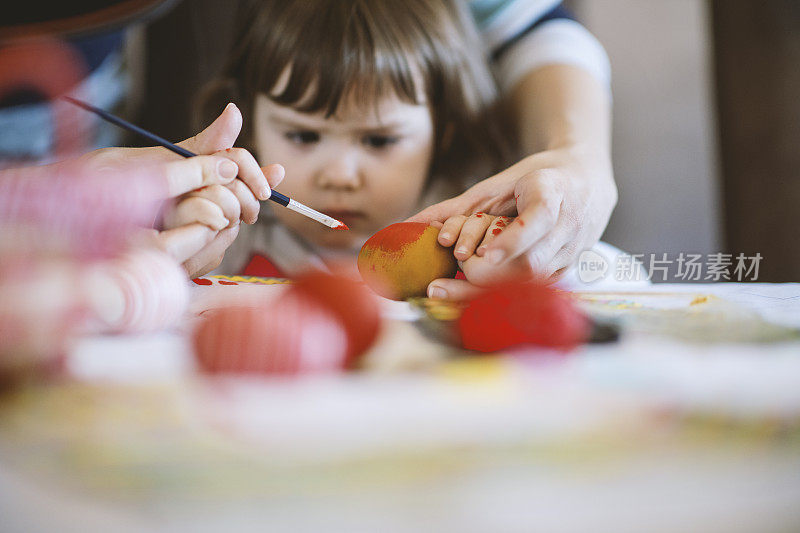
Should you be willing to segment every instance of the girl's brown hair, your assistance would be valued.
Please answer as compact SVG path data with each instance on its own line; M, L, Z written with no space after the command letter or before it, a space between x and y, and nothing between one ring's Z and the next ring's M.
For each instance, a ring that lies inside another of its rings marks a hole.
M434 158L430 175L470 179L469 171L491 172L503 165L506 152L500 139L496 91L484 50L469 12L461 0L251 0L243 3L238 15L236 34L240 39L234 47L221 76L201 92L199 100L203 121L209 121L229 101L236 102L246 117L251 117L256 96L263 93L277 103L305 112L325 112L326 116L334 116L344 101L376 106L379 99L392 91L404 102L427 105L431 111L435 132ZM246 121L239 143L252 150L252 121ZM274 93L282 74L287 73L289 82L282 83L278 94Z

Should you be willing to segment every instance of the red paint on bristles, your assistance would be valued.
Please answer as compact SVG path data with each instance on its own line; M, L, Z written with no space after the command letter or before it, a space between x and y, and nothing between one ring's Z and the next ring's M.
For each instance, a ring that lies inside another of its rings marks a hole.
M331 229L338 230L349 230L349 227L345 224L344 223L339 221L338 225Z

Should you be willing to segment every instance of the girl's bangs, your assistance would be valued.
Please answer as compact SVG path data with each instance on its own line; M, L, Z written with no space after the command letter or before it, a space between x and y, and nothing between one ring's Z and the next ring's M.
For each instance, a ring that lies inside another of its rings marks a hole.
M401 101L421 105L426 99L427 87L420 86L425 78L421 70L425 62L420 51L425 48L423 43L414 42L413 35L394 32L388 18L379 18L371 10L357 9L357 5L352 10L330 9L326 17L307 16L301 25L295 21L284 26L285 31L276 31L268 46L261 48L267 54L250 58L250 72L257 72L254 89L265 94L275 102L308 113L324 112L326 117L334 116L344 105L351 104L374 106L384 97L397 96ZM325 28L343 28L338 35ZM293 17L299 14L294 12L284 14ZM319 53L307 54L307 50L315 50Z

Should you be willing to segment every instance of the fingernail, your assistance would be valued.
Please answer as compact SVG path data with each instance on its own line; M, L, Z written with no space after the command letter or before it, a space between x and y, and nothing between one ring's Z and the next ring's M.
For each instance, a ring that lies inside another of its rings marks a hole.
M498 264L502 262L505 259L506 255L505 251L500 249L496 249L489 251L486 255L486 257L491 263Z
M476 251L476 255L481 256L483 255L486 249L486 246L479 246L477 250Z
M460 247L455 251L455 255L464 256L468 255L468 251L466 247Z
M217 166L217 170L220 176L226 179L233 179L237 176L238 172L238 166L232 161L228 159L224 159L219 161Z
M265 200L270 198L272 192L270 188L268 187L264 187L261 191L260 195L260 199Z
M430 286L428 289L428 297L430 298L443 299L447 298L447 292L443 288L436 286Z
M440 239L444 240L449 241L452 239L452 235L448 233L441 233L439 236Z

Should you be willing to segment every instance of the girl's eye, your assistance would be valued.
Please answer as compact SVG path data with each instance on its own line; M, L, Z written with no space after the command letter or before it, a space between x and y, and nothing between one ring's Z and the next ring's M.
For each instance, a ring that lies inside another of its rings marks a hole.
M292 142L296 144L313 144L319 142L320 138L319 133L312 131L291 131L284 134L285 138Z
M394 144L398 142L399 138L397 137L381 135L369 135L364 137L362 141L365 145L369 147L378 149L387 147Z

